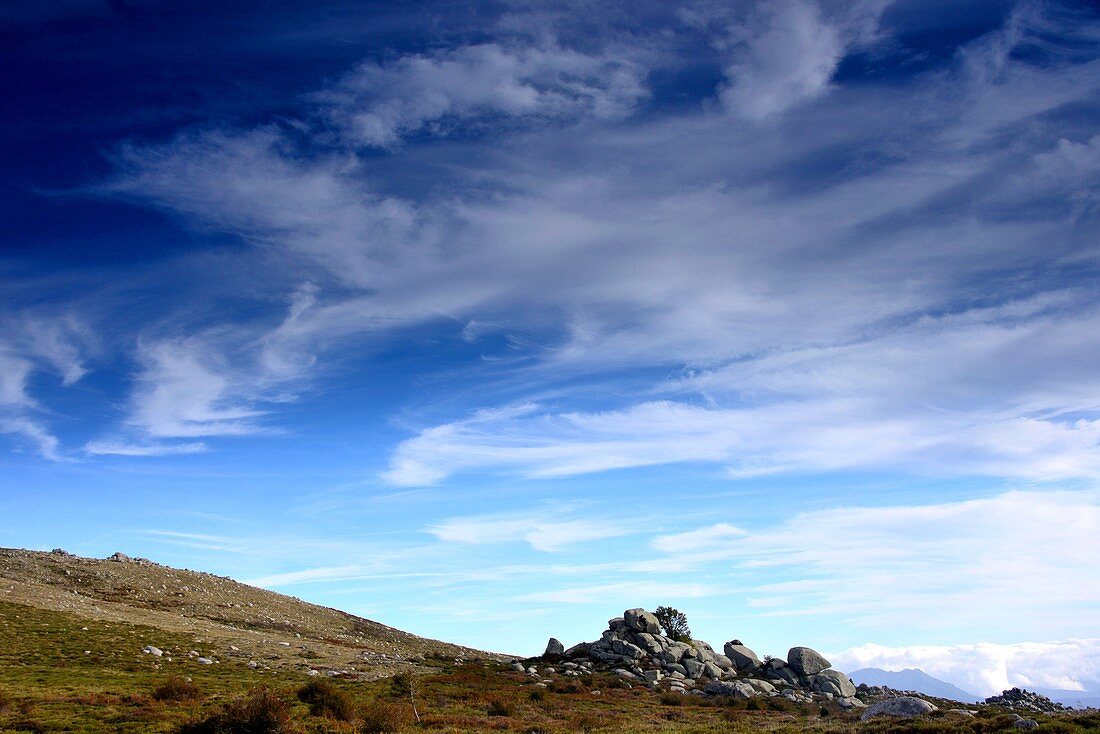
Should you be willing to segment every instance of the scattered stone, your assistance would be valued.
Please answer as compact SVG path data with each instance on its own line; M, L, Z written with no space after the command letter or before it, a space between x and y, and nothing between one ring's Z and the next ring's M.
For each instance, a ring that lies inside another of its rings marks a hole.
M1038 728L1038 723L1035 719L1025 718L1021 718L1013 723L1014 728L1022 730L1032 730Z
M106 560L114 562L127 563L132 563L133 559L127 555L121 552L117 552L107 558Z
M198 657L195 662L201 665L210 665L214 664L214 660L206 657Z
M789 651L787 657L787 664L799 675L813 675L831 667L831 663L819 653L809 647L792 647Z
M163 651L157 647L150 645L146 645L141 651L146 654L150 654L156 657L160 657L163 655Z
M519 662L515 662L511 664L511 669L517 672L527 672L523 664Z
M852 696L850 697L842 697L837 699L838 705L843 709L848 710L854 708L866 708L867 704L862 701L858 698Z
M862 722L880 716L888 716L902 718L911 718L937 710L936 706L925 700L911 696L900 696L875 703L868 707L861 717Z

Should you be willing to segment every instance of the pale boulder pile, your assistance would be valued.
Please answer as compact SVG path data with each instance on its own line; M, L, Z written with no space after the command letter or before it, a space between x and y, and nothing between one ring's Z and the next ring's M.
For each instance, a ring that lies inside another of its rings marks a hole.
M704 641L681 642L662 635L660 623L652 613L639 608L626 610L623 616L609 620L607 629L598 641L577 644L567 649L552 637L542 659L559 664L565 675L578 676L597 669L607 669L625 679L684 694L742 698L765 697L782 697L798 704L834 699L842 708L863 708L866 704L856 697L856 687L846 675L831 668L831 664L819 653L807 647L792 647L785 660L774 658L762 660L739 640L727 641L721 654ZM517 669L539 676L538 669L517 664ZM556 668L544 668L541 673L556 672Z

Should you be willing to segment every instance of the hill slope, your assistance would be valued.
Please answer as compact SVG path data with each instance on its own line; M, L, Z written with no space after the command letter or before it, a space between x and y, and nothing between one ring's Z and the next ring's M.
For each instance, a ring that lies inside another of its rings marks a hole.
M887 671L876 668L864 668L851 673L850 678L857 684L865 684L871 686L884 686L900 691L913 691L940 698L964 702L975 702L981 700L979 696L965 691L951 684L933 677L918 669L907 669L900 671Z
M351 670L369 677L386 676L421 663L425 658L488 657L488 653L413 635L376 622L213 575L172 568L118 554L106 560L81 558L57 550L49 553L0 548L0 601L57 612L91 621L124 622L191 636L197 648L226 656L246 658L268 669Z

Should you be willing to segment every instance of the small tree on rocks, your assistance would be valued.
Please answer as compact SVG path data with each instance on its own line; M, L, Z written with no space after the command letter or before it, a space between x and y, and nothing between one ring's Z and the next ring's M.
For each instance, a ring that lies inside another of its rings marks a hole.
M661 606L655 610L654 615L658 620L666 636L676 641L691 642L691 634L685 614L671 607Z

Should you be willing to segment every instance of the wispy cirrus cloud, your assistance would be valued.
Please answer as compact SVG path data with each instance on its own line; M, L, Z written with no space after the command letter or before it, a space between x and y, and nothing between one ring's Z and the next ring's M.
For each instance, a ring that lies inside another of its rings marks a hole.
M638 532L635 522L627 523L609 518L595 520L570 518L567 511L545 508L535 513L506 513L448 518L427 527L425 531L436 536L440 541L474 545L523 541L537 551L552 552L577 544L625 536Z
M627 58L618 58L610 54L589 55L551 43L508 46L492 42L440 51L430 55L416 54L381 63L369 62L360 65L337 84L314 95L323 115L335 123L345 140L354 145L392 147L405 137L418 134L439 135L458 128L468 132L471 122L499 126L501 118L528 118L568 122L589 117L599 120L626 117L647 94L643 81L644 70Z
M1070 121L1037 135L1026 123L1087 99L1100 87L1100 68L1079 51L1093 42L1094 18L1070 25L1044 9L1021 8L1003 28L966 45L951 64L913 76L899 93L858 85L828 93L835 64L854 46L876 38L880 3L827 7L793 0L705 26L735 66L715 97L739 95L750 120L705 109L635 121L628 129L595 112L598 98L620 99L610 64L636 82L645 75L609 46L579 52L548 41L487 43L366 64L313 96L314 111L292 125L186 133L162 146L131 146L119 155L120 173L103 191L157 204L255 246L293 302L283 323L244 329L263 355L222 350L226 363L193 362L189 379L147 367L137 389L138 423L188 436L256 430L261 401L245 387L282 370L303 378L335 352L360 350L378 336L432 323L479 324L478 338L524 331L528 340L511 339L489 378L481 402L397 446L384 477L400 485L430 484L480 468L542 478L683 461L724 464L733 476L887 466L1034 478L1096 475L1094 380L1077 366L1094 357L1096 294L1075 286L1073 270L1095 268L1097 254L1078 224L1093 183L1087 172L1060 162L1079 136ZM489 114L529 116L531 127L500 128L489 160L468 140L443 162L408 146L364 158L357 148L433 132ZM571 380L573 396L650 368L663 374L622 379L612 406L542 403L540 393ZM356 114L370 118L355 138L325 137L316 118L352 127ZM394 186L408 154L434 186ZM171 395L196 394L192 416L171 408ZM582 136L569 126L578 114L591 122ZM777 107L760 90L784 88ZM1011 49L1043 52L1046 64ZM729 43L732 26L743 27L739 43ZM1055 23L1070 42L1044 32ZM626 81L622 99L641 99Z
M70 314L50 315L25 310L6 314L0 319L3 334L0 338L0 432L17 436L30 443L42 457L52 461L64 461L69 459L62 450L60 441L47 425L45 417L48 413L31 393L31 380L37 373L45 371L59 376L62 387L71 387L87 374L86 355L93 347L94 340L86 324Z

